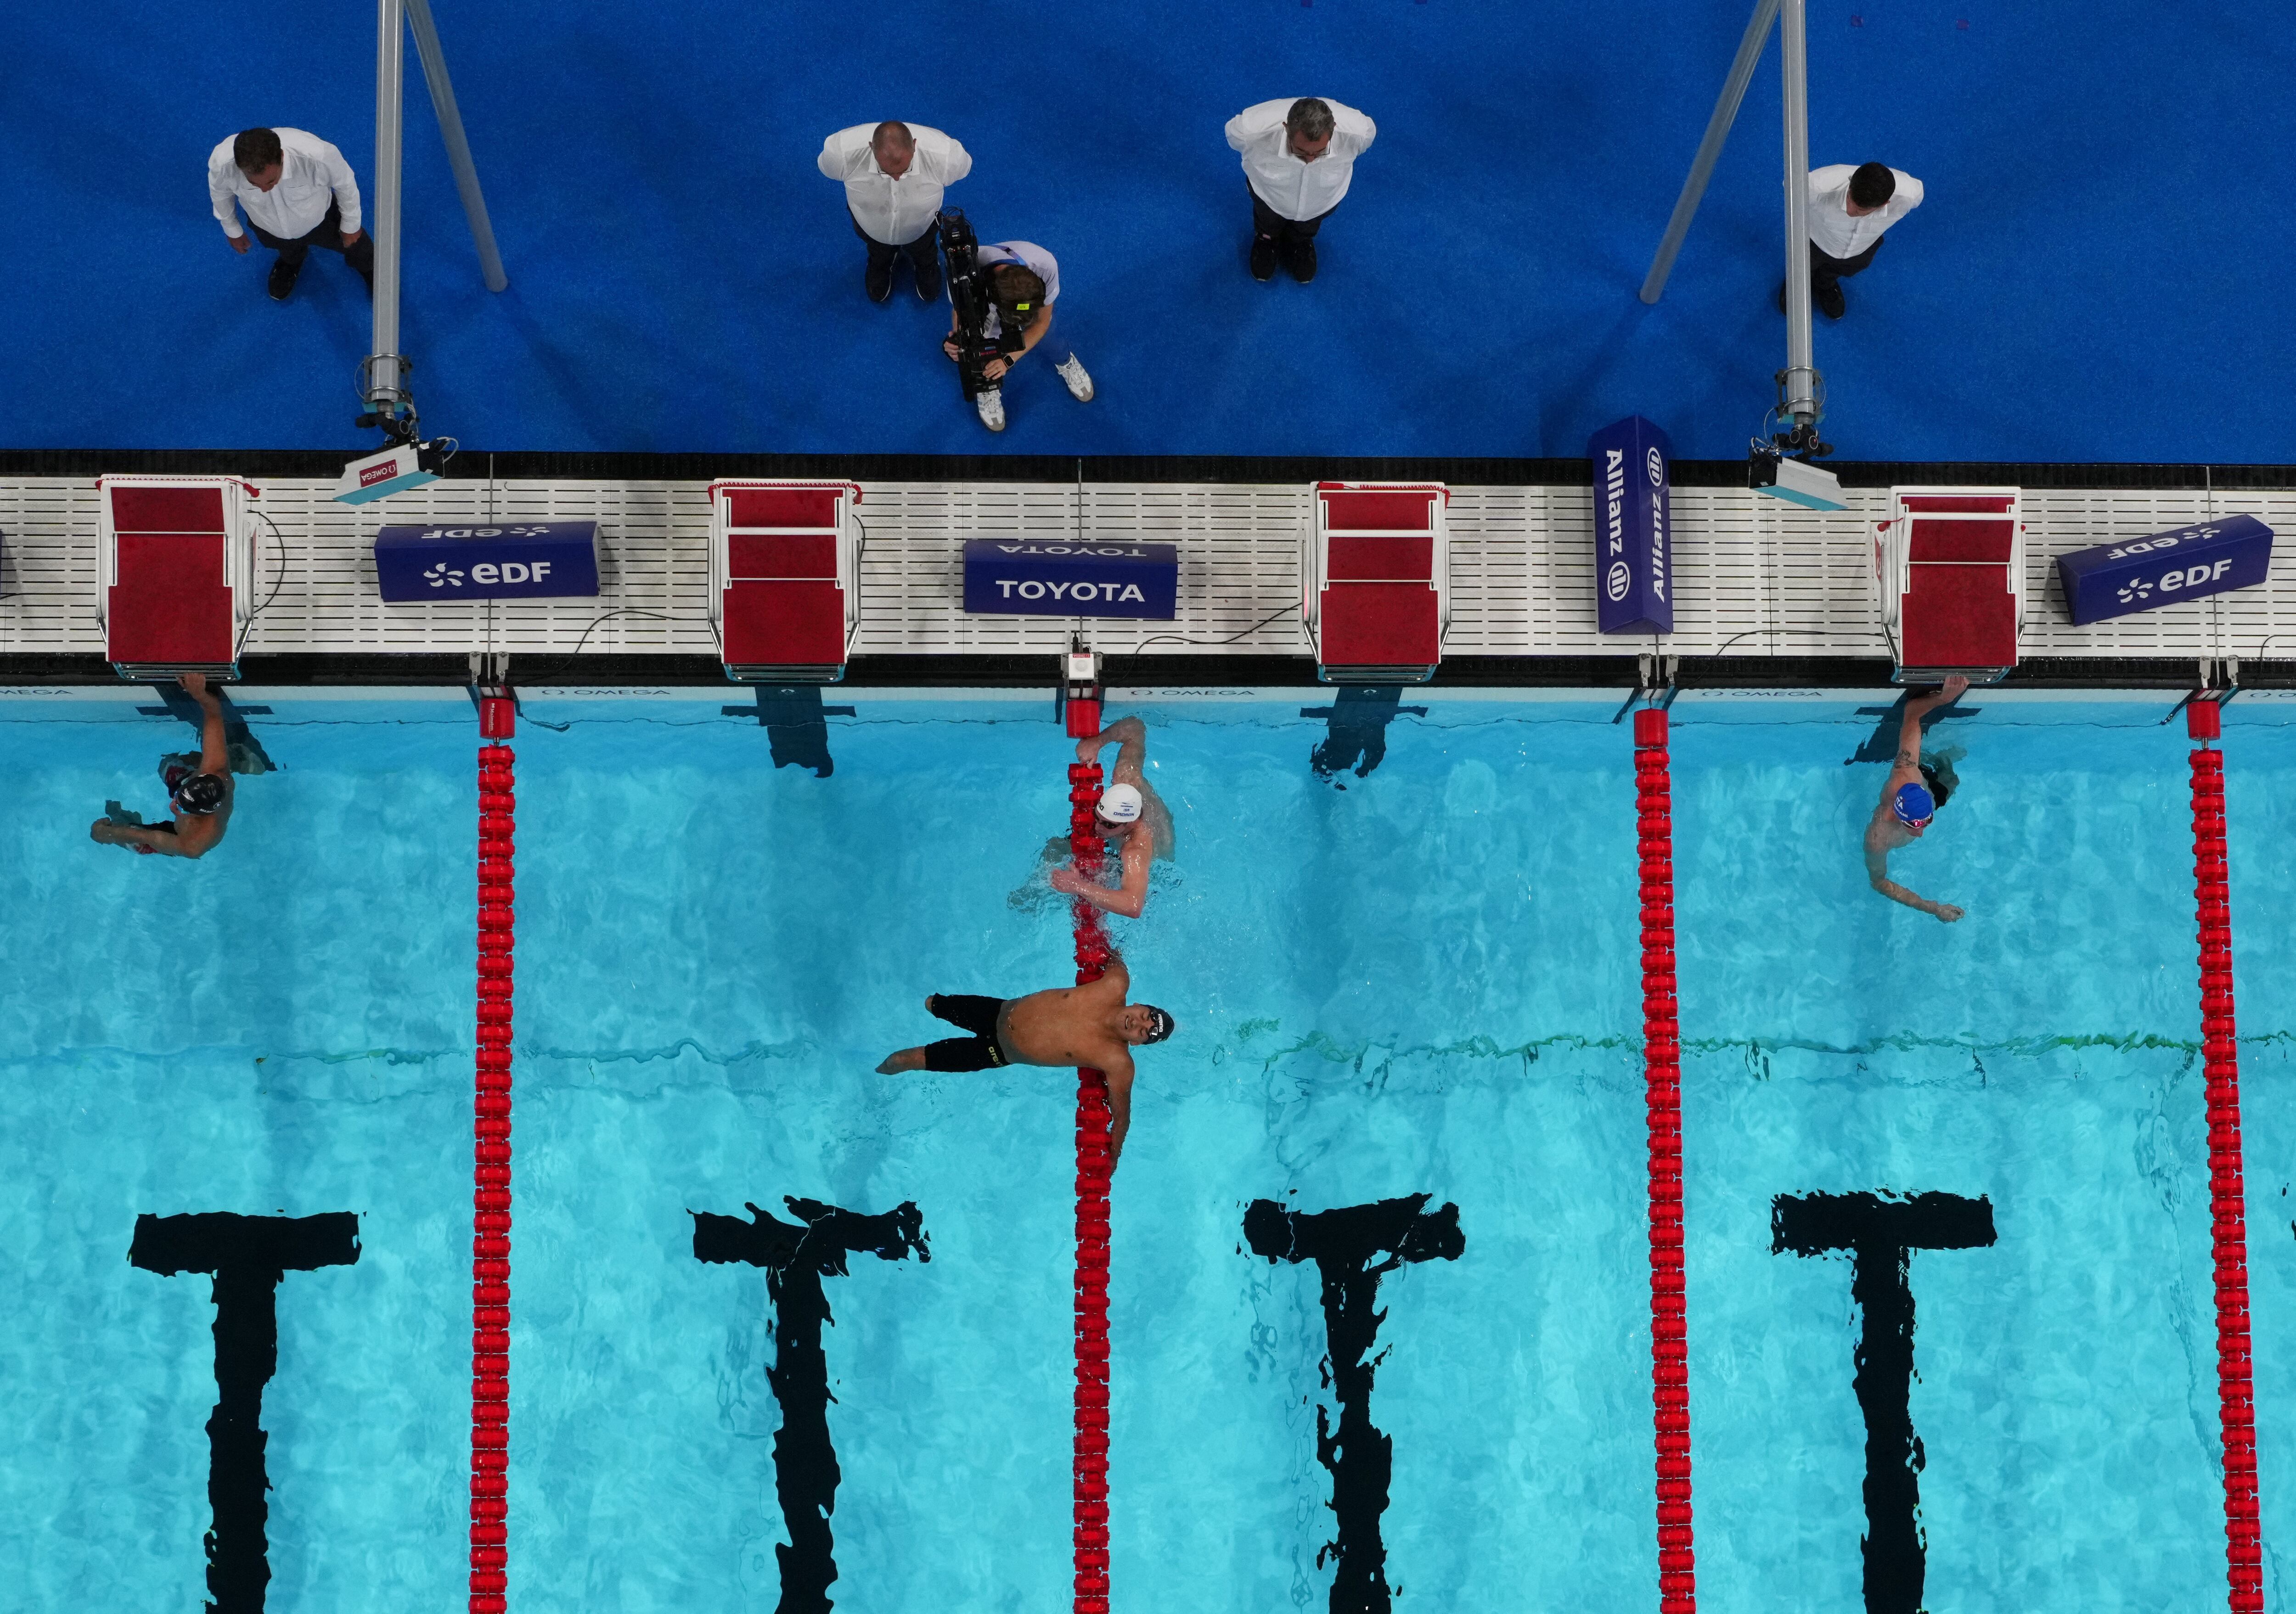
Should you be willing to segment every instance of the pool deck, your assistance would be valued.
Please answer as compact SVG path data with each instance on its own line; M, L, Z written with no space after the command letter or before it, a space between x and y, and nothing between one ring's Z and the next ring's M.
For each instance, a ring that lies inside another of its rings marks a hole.
M488 652L549 657L561 676L578 646L583 677L639 681L716 657L707 611L707 480L450 478L357 509L333 504L332 477L254 477L285 554L264 534L257 598L277 592L253 621L243 650L253 678L266 659L439 659ZM1011 682L1011 659L1054 656L1078 626L1111 659L1138 655L1151 634L1158 663L1295 662L1312 668L1297 610L1301 537L1310 520L1311 482L856 480L865 528L856 662L980 669ZM1479 668L1477 682L1538 682L1657 652L1726 682L1800 676L1823 662L1885 664L1870 549L1887 487L1850 487L1844 512L1815 513L1728 486L1676 486L1673 508L1677 631L1660 637L1600 635L1595 619L1593 495L1584 483L1454 484L1450 512L1452 598L1446 666ZM2060 553L2243 512L2283 533L2296 529L2296 488L2259 486L2226 487L2027 487L2027 595L2021 655L2074 682L2124 681L2131 666L2237 661L2250 683L2296 676L2296 571L2283 566L2266 585L2082 627L2067 622L2052 562ZM98 505L92 475L0 478L0 682L107 677L96 614ZM377 594L372 539L384 522L453 524L586 519L598 521L602 594L593 599L385 605ZM1181 547L1180 616L1173 624L964 616L959 578L959 539L1006 534L1045 540L1157 540ZM1939 467L1923 481L1967 480L1962 467Z

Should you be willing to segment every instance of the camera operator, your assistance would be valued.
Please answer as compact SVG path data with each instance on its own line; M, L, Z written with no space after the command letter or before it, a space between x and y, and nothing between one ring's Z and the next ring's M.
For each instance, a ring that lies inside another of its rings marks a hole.
M816 166L824 176L843 183L855 232L864 240L867 256L864 288L871 301L882 304L890 300L896 259L906 257L911 266L918 299L930 303L942 296L937 222L946 186L964 178L972 160L962 144L938 128L887 121L844 128L826 139Z
M982 423L993 431L1003 431L1006 422L1001 384L1019 359L1046 343L1060 289L1057 260L1048 251L1034 243L1016 241L979 246L976 258L992 299L984 334L991 342L1010 345L1009 332L1018 332L1018 350L1000 350L981 366L981 387L973 398ZM1090 402L1095 394L1091 378L1064 340L1050 342L1047 351L1071 395L1081 402ZM960 322L952 289L951 334L942 347L952 361L964 361L959 341Z
M1370 118L1341 103L1308 96L1295 101L1275 100L1252 105L1226 125L1226 143L1240 153L1252 201L1254 229L1249 260L1252 277L1264 283L1273 278L1278 257L1299 283L1311 282L1317 269L1315 239L1323 221L1349 193L1354 160L1374 143L1377 128Z

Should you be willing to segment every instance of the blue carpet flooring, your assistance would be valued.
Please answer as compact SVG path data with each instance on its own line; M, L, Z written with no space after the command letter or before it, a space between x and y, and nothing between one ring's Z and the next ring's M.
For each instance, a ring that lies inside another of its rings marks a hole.
M426 426L480 449L824 452L1578 455L1589 430L1630 411L1658 420L1686 456L1734 457L1760 422L1782 356L1777 49L1773 43L1664 302L1646 309L1635 295L1745 18L1741 0L1168 0L1164 4L917 0L900 6L439 1L438 16L512 283L487 294L409 49L405 331ZM2225 0L1817 0L1810 23L1812 160L1889 160L1929 190L1816 341L1845 458L2296 462L2286 164L2296 145L2296 49L2277 8ZM372 7L87 4L19 11L0 31L0 270L12 338L0 349L0 447L359 447L353 368L368 346L366 299L339 259L316 254L291 304L265 299L263 254L234 257L208 213L201 165L217 138L258 122L306 127L337 142L372 184ZM958 134L978 167L951 194L991 239L1035 239L1062 259L1060 318L1101 388L1080 406L1042 366L1010 389L1012 430L994 439L971 417L934 343L945 316L910 298L870 307L838 189L813 168L827 131L889 115ZM1381 126L1308 287L1247 278L1245 189L1221 124L1251 101L1307 92L1359 105Z

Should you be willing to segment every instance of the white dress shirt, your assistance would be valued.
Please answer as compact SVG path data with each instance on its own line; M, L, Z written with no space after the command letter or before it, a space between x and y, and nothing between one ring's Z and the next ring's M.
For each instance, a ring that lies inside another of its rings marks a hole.
M1893 168L1896 188L1889 203L1857 217L1848 212L1849 184L1857 165L1838 164L1812 170L1808 177L1808 227L1811 241L1823 253L1838 259L1853 258L1880 240L1885 231L1921 204L1924 193L1922 182Z
M886 175L877 162L870 141L878 125L865 123L841 130L826 138L817 165L823 176L844 183L849 206L857 224L873 239L887 245L904 246L924 235L942 207L945 187L964 178L971 171L972 159L961 143L940 130L908 123L915 147L909 167L898 180Z
M1291 153L1284 119L1298 97L1259 102L1230 119L1226 127L1226 143L1242 154L1242 166L1251 190L1269 209L1288 220L1303 221L1320 217L1341 201L1350 186L1354 158L1371 146L1377 133L1372 119L1351 108L1324 97L1334 117L1334 128L1324 152L1312 163Z
M282 176L268 193L257 188L234 162L234 136L222 141L209 156L208 179L214 212L227 236L236 239L244 234L234 210L234 200L250 220L275 237L291 240L308 233L324 220L331 201L340 209L340 228L346 235L361 230L363 222L360 194L350 167L336 146L304 131L283 127L275 130L283 148Z
M1049 310L1058 299L1060 286L1057 259L1046 249L1023 240L980 245L977 257L978 265L985 267L1002 263L1017 263L1035 273L1046 287L1041 307ZM989 311L984 334L993 339L1002 335L1002 324L998 311L993 304Z

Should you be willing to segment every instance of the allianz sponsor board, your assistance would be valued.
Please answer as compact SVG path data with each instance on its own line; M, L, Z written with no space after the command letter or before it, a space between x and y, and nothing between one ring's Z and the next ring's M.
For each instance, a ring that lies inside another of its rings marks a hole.
M1154 543L1060 543L1013 538L972 538L964 545L964 610L966 613L1172 620L1177 616L1177 545Z
M2057 556L2056 566L2071 622L2081 625L2262 584L2268 576L2273 531L2256 517L2242 514L2181 528L2115 545L2100 545Z
M1670 541L1670 440L1657 425L1636 414L1595 432L1589 440L1595 497L1598 627L1603 633L1673 631Z

